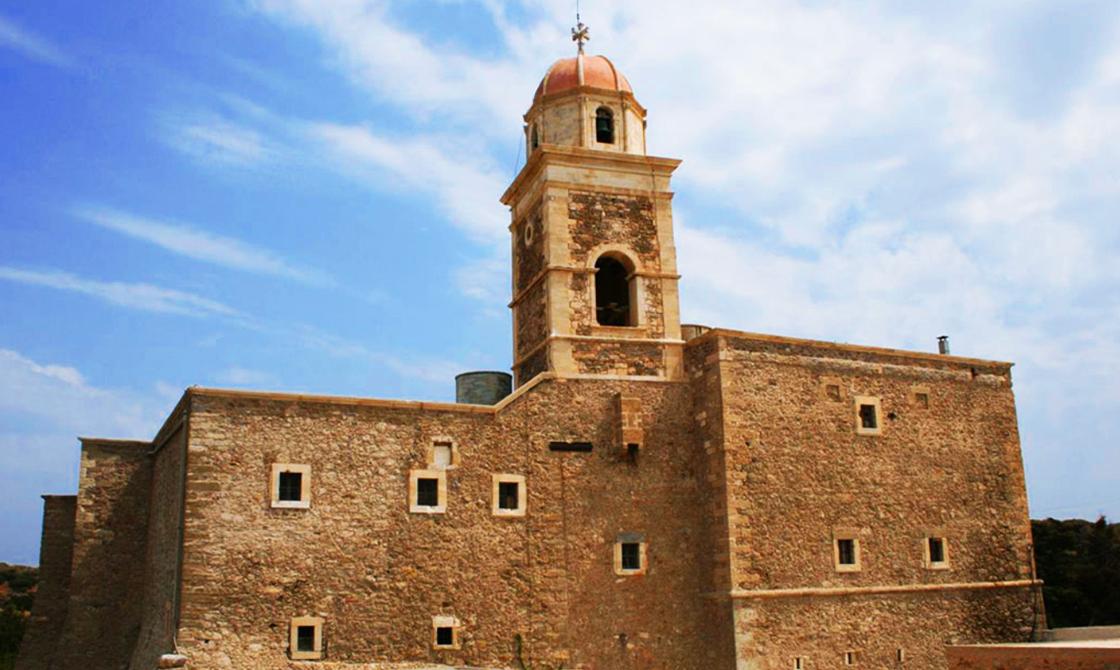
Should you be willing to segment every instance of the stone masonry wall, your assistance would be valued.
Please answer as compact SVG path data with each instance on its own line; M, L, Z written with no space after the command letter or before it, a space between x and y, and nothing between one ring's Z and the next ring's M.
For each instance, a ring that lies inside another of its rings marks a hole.
M322 615L329 662L404 660L509 668L515 633L524 635L528 659L590 670L725 668L731 660L707 644L709 575L697 569L708 524L702 480L687 419L693 405L683 384L547 380L496 414L410 407L195 395L190 422L181 648L192 660L192 667L286 668L287 627L292 616ZM448 471L447 513L440 515L410 514L407 497L408 470L426 466L429 447L434 439L454 440L460 465ZM269 468L276 462L312 465L310 510L274 510L269 508ZM615 443L618 393L640 398L646 438L636 464L629 461ZM528 491L527 516L500 519L491 514L491 474L524 474ZM613 571L613 547L619 533L643 533L649 546L649 573L640 577L618 578ZM431 650L432 615L453 615L461 621L461 651ZM591 453L550 451L555 440L593 442Z
M44 496L44 513L39 568L39 580L31 617L21 645L19 656L15 666L17 670L46 670L51 667L57 643L65 622L68 606L71 565L73 549L76 496Z
M616 341L578 341L572 344L572 353L580 373L591 374L656 376L664 373L664 361L661 347L655 344L635 343L622 340Z
M139 630L144 571L151 470L147 443L84 440L82 448L79 487L76 505L73 556L67 619L57 645L55 667L88 670L119 670L127 666Z
M523 357L544 340L549 335L546 311L546 296L547 282L540 282L527 292L524 297L515 307L515 318L517 326L517 354L519 358Z
M853 588L892 585L930 585L1031 579L1030 534L1009 367L943 357L902 355L732 333L721 340L721 371L725 408L725 441L733 587L741 591L810 588ZM812 599L811 606L774 600L736 604L737 633L740 659L790 657L795 639L807 656L832 659L872 638L881 649L896 647L923 654L922 667L945 667L930 651L946 640L1027 639L1031 631L1034 600L1028 587L990 595L963 595L952 590L863 600L838 597ZM834 568L833 541L835 532L855 531L860 543L861 571L841 573ZM881 435L857 435L855 396L872 396L881 400ZM923 565L923 543L929 534L948 538L949 570L930 570ZM813 638L804 638L805 621L820 621ZM790 667L769 661L749 667Z
M595 248L605 244L620 244L630 249L645 270L660 271L660 257L654 204L648 196L629 196L583 191L572 191L569 196L569 218L573 221L570 227L571 257L576 266L592 265L593 260L589 256Z
M144 570L145 578L142 600L141 628L132 657L131 668L143 669L155 668L160 655L174 651L174 635L177 624L177 614L179 579L179 553L181 545L181 525L184 496L183 485L186 450L186 428L180 424L154 456Z

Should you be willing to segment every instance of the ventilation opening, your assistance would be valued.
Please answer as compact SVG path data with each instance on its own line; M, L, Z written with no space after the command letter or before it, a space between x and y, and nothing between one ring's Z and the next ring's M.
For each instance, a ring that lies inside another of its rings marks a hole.
M595 265L597 271L595 276L596 298L596 316L598 324L606 326L616 326L627 327L636 325L632 313L631 299L630 272L624 264L615 258L604 256L599 259Z
M539 136L538 127L534 124L531 130L531 149L536 150L539 146Z
M614 121L614 114L608 107L600 107L596 112L596 138L597 142L605 144L612 144L615 142Z
M278 478L278 500L286 502L298 502L302 500L302 473L296 472L280 472Z

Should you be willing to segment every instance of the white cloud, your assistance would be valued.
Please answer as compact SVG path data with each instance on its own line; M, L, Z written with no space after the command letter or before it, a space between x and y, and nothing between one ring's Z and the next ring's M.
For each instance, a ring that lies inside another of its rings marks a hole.
M202 162L236 166L251 166L273 159L277 151L257 130L217 117L185 118L176 117L166 119L161 130L161 139L174 148Z
M78 217L102 227L151 243L179 255L233 269L259 274L282 277L312 284L327 285L332 283L329 277L319 271L294 266L274 253L233 238L218 235L189 226L146 218L109 208L85 206L76 209L75 213Z
M18 26L0 15L0 47L12 49L33 60L46 64L58 67L71 67L74 63L62 50L46 39Z
M485 157L485 147L472 145L452 137L411 138L382 136L365 127L323 123L307 125L308 135L327 156L328 163L380 189L405 189L434 197L439 207L451 222L476 240L495 243L505 235L509 216L497 200L504 188L503 179Z
M220 316L233 317L239 315L236 310L219 302L181 291L143 283L131 283L91 280L61 271L36 271L0 266L0 279L30 285L40 286L87 295L115 305L145 311L198 317L203 316Z

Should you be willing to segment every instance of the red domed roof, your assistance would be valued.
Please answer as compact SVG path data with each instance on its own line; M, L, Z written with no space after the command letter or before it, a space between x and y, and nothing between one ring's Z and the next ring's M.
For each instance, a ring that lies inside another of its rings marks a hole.
M539 101L542 97L585 86L600 89L633 93L632 89L627 79L614 66L605 56L586 56L581 53L575 57L558 60L549 69L538 88L533 101Z

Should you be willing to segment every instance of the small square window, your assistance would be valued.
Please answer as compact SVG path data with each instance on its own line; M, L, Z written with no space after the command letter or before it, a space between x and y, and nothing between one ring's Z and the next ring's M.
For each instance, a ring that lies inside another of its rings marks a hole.
M446 512L447 491L446 470L414 470L410 472L409 487L409 504L411 512L425 514L441 514Z
M460 624L456 618L451 616L433 616L433 622L432 645L434 649L459 649L461 645L459 633Z
M454 440L447 437L438 437L432 439L428 453L428 468L436 470L444 470L456 468L459 464L459 455L457 446Z
M926 569L941 570L948 569L949 565L948 546L947 540L944 537L931 535L925 539L924 546L924 561Z
M525 515L526 507L526 482L524 476L508 474L493 474L492 479L492 512L495 516L514 517L521 517Z
M881 433L880 401L877 397L855 397L856 419L856 432L860 435L877 435Z
M444 626L436 628L436 646L449 647L453 645L454 641L454 632L453 628Z
M273 464L271 475L271 508L305 509L310 507L310 483L311 465L283 464Z
M929 393L919 392L915 394L915 404L919 407L925 409L929 409Z
M839 385L834 384L830 384L826 386L826 393L827 397L831 400L838 401L841 399L840 389Z
M615 545L615 572L619 575L632 575L645 574L647 567L646 545L643 536L636 534L624 534L619 537Z
M324 657L323 646L323 619L316 617L300 617L291 619L289 656L294 660L319 660Z

